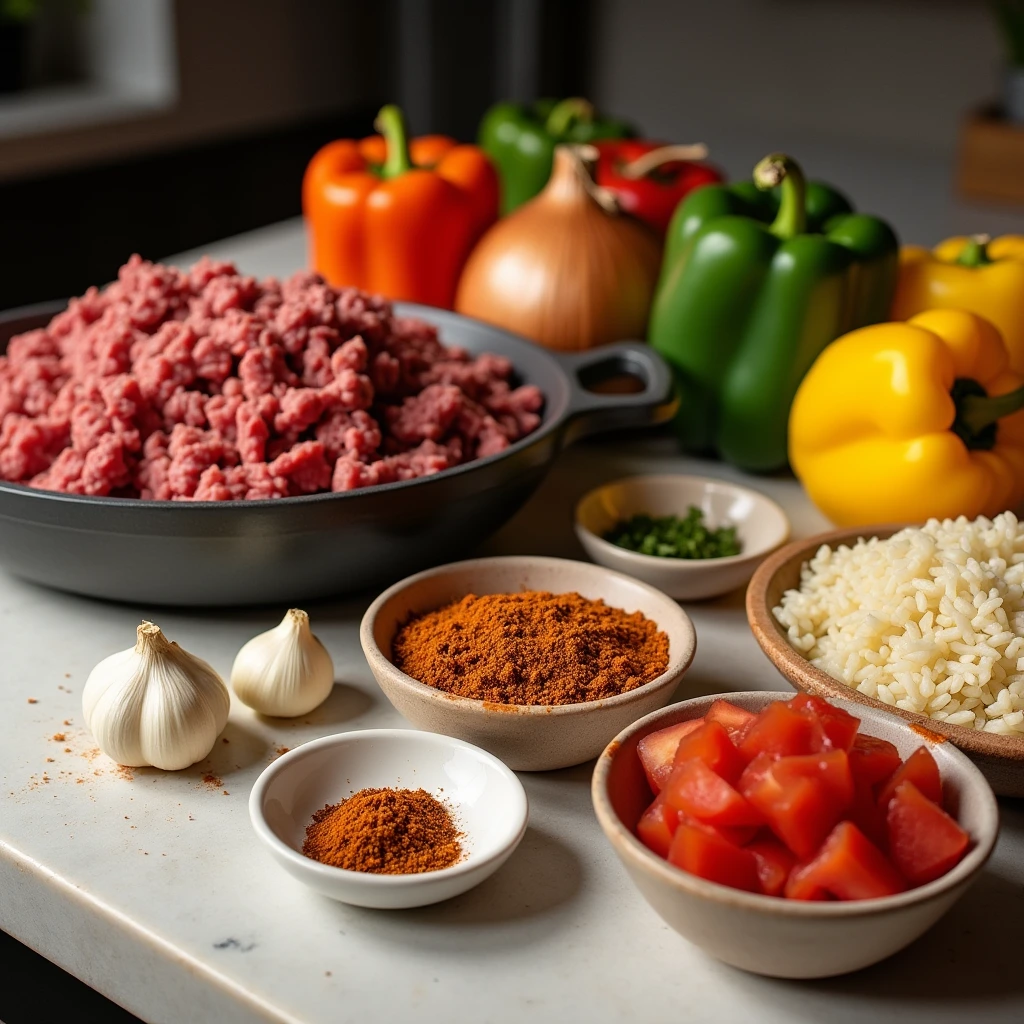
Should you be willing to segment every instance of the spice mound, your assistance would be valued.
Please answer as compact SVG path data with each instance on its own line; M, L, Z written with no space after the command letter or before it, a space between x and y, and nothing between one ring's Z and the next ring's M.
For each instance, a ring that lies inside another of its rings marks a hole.
M556 595L549 592L525 591L512 594L470 595L437 610L413 618L399 630L393 643L393 663L403 672L428 685L461 697L511 705L557 705L586 702L611 697L644 685L663 673L668 665L668 637L640 612L629 613L574 593Z
M303 854L322 863L349 870L380 874L407 874L427 872L450 867L462 859L461 836L445 806L423 789L411 790L384 788L361 790L338 804L326 806L315 813L306 829Z

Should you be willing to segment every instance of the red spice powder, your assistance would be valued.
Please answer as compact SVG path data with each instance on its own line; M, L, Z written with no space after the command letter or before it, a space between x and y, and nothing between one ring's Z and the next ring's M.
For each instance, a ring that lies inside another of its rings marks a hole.
M456 828L445 806L424 790L362 789L339 804L326 806L315 813L307 828L302 853L323 863L349 870L383 874L421 873L449 867L462 859L461 834Z

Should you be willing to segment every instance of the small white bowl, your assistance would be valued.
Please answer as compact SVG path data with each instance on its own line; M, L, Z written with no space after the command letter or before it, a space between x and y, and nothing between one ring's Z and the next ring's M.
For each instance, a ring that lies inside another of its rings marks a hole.
M695 655L696 637L691 620L677 604L662 593L637 580L587 562L535 556L504 556L456 562L430 569L398 582L380 595L367 609L360 628L360 643L375 678L392 705L417 728L460 737L491 752L516 771L545 771L568 767L596 757L610 739L627 724L668 703ZM667 670L647 684L609 698L581 703L550 705L497 704L458 696L421 682L401 671L391 661L393 640L399 629L413 616L438 609L469 594L513 593L524 590L575 593L630 612L638 611L656 624L670 640Z
M723 595L746 584L761 561L789 537L789 522L783 510L772 500L753 490L725 481L689 475L642 475L622 479L592 490L577 503L574 530L590 558L600 564L643 580L677 600L699 600ZM685 516L691 505L700 508L708 527L735 526L743 549L738 556L695 560L656 557L623 549L604 539L604 535L618 523L638 514Z
M651 907L682 936L721 961L754 973L783 978L820 978L851 972L876 963L904 948L930 928L968 889L990 856L998 834L998 809L992 790L977 767L956 747L934 734L920 735L910 724L889 713L844 700L830 701L861 719L861 732L893 742L903 759L923 744L933 754L941 772L946 800L959 823L971 836L972 844L962 861L937 880L894 896L845 902L808 902L750 893L711 882L676 868L644 846L634 834L635 824L652 798L637 752L638 741L651 732L704 715L714 700L720 697L756 713L773 700L789 700L794 693L751 691L693 698L649 715L616 736L598 760L592 780L592 798L599 823L620 860Z
M327 897L358 906L385 909L411 908L443 901L469 890L496 872L518 846L527 828L528 801L521 783L503 763L483 750L451 737L398 729L378 729L341 733L303 744L278 759L259 776L249 798L249 813L255 832L281 866L300 881ZM464 859L453 866L435 871L403 875L385 875L352 871L323 864L301 854L306 827L315 811L344 799L363 788L423 788L448 806L457 827L463 834Z

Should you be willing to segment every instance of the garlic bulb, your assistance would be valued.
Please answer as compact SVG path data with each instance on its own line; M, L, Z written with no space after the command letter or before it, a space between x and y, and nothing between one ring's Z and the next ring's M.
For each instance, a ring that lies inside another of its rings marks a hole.
M138 627L136 647L109 656L93 668L83 690L83 716L100 749L118 763L129 766L149 765L170 771L185 768L207 757L228 718L230 695L223 681L212 667L169 641L155 624L145 621Z
M278 626L253 638L244 645L236 657L231 674L232 686L239 699L261 714L279 717L295 717L308 713L321 704L331 692L334 681L334 668L330 655L310 629L307 612L291 608Z
M490 228L472 252L459 283L455 307L458 312L516 332L552 349L579 350L627 338L644 338L661 259L661 245L649 227L621 212L614 195L593 182L597 151L593 146L557 146L551 178L541 193Z

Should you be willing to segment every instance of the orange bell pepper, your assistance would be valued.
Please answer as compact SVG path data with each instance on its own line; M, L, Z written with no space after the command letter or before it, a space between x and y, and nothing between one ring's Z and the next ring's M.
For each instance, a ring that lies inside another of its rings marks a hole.
M323 147L310 161L303 182L303 208L310 234L312 266L334 286L353 286L391 298L451 309L462 268L475 242L498 216L499 186L496 172L482 149L436 135L420 137L408 145L401 110L389 105L382 109L375 124L381 134L361 140L338 140Z

